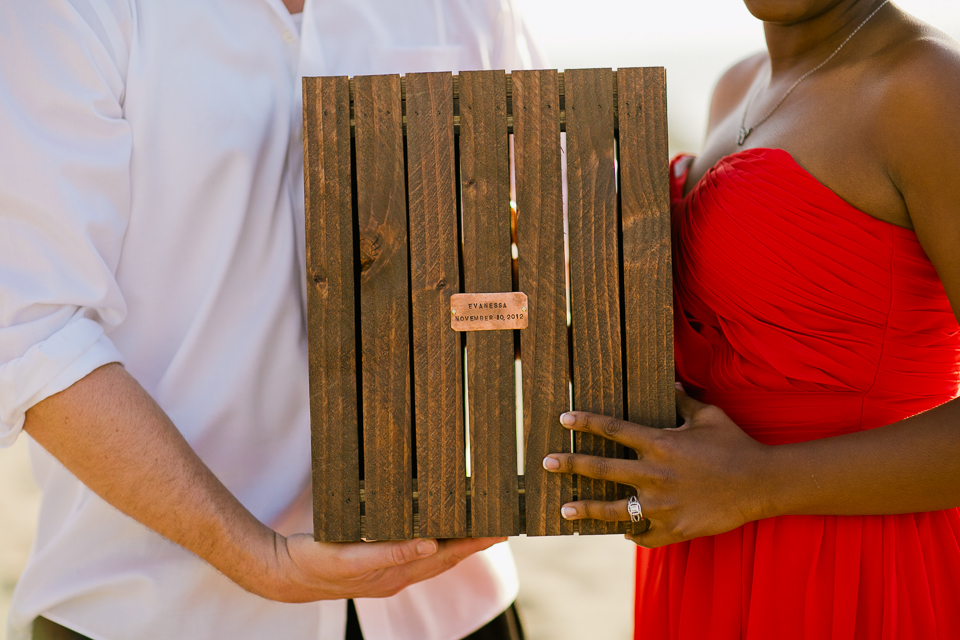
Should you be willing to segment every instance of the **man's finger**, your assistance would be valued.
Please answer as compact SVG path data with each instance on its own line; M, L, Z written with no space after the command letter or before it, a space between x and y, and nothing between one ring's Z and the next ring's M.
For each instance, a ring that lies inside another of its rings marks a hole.
M482 551L498 543L507 541L507 537L488 537L486 538L469 538L442 540L440 543L440 554L457 555L462 559L477 552Z
M352 573L359 575L369 572L402 565L427 558L437 553L439 546L436 540L428 539L414 539L416 540L349 543L344 548L344 560L348 562Z
M573 454L555 453L547 456L543 461L543 466L546 470L557 473L570 473L580 475L599 480L607 480L625 484L636 485L642 468L637 460L632 460Z
M635 450L642 450L654 429L612 417L577 411L564 412L560 417L560 422L565 427L577 431L592 433L625 445Z
M384 579L392 581L400 588L431 578L453 567L461 561L473 554L483 550L499 542L503 542L507 538L467 538L446 540L441 542L439 551L432 556L390 569L384 576Z

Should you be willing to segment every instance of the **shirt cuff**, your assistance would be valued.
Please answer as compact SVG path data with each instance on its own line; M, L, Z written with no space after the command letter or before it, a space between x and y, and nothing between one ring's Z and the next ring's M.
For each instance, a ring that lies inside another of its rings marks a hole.
M122 362L122 358L100 324L84 316L81 309L65 326L45 340L32 346L23 356L0 366L0 449L13 444L23 427L26 411L49 396L59 393L101 366L114 362Z

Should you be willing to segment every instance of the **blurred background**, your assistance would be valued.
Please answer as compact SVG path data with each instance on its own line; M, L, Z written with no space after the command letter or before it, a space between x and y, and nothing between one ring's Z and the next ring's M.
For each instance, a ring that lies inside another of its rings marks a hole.
M671 2L655 2L647 0L514 0L522 11L529 27L551 66L558 68L662 66L667 70L668 106L671 152L698 152L705 133L709 100L713 85L723 71L736 61L764 48L762 25L746 9L742 0L686 0ZM898 7L960 39L960 3L955 0L895 0Z
M515 0L550 66L557 68L664 66L667 71L670 153L698 151L704 136L710 92L717 78L730 64L764 47L762 28L738 0L685 0L681 2L654 2L646 0ZM617 536L549 539L511 539L521 575L520 607L530 640L599 638L621 640L632 637L633 545ZM6 616L10 595L27 557L34 531L39 493L31 476L23 437L12 448L0 451L0 640L5 640ZM905 10L960 39L960 3L955 0L901 0L896 3Z

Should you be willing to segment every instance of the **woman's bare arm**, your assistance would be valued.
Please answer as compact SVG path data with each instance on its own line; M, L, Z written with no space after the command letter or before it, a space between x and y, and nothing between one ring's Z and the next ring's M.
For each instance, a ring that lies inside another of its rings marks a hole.
M686 423L680 428L660 431L592 414L571 412L569 428L597 433L637 449L638 461L601 459L573 454L551 454L543 463L548 470L616 481L638 487L645 516L654 522L649 531L632 537L639 544L651 547L727 531L754 519L789 514L859 515L922 512L960 506L960 400L954 400L906 420L871 430L795 444L768 446L751 439L718 408L699 403L678 391L678 410ZM873 136L876 156L884 163L906 206L920 242L936 268L956 315L960 316L960 50L934 33L898 58L902 61L885 75L885 85L875 87L877 102L862 109L863 118L875 114ZM628 520L625 502L583 502L563 507L572 519Z
M571 473L637 486L645 517L654 521L648 532L629 537L642 546L654 547L702 536L719 534L754 520L779 515L814 514L848 515L909 513L960 506L960 401L956 400L909 419L877 429L796 444L772 446L760 444L748 436L717 407L703 404L678 391L678 411L686 423L677 429L658 430L580 411L564 414L570 429L599 434L637 450L640 460L615 460L575 454L550 454L543 463L549 471ZM625 500L615 502L581 501L564 506L563 516L573 519L628 520Z

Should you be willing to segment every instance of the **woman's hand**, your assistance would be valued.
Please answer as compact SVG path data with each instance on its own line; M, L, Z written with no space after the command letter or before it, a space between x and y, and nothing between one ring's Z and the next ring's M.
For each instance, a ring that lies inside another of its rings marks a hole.
M543 467L552 472L569 473L635 486L644 517L651 522L646 532L626 535L638 545L652 548L697 537L722 533L764 516L764 473L770 448L750 438L718 407L703 404L689 397L678 386L677 409L685 424L675 429L655 429L612 418L581 412L567 412L560 417L561 424L569 429L596 434L630 447L637 452L638 460L613 459L577 454L551 454L544 459ZM610 521L628 521L627 499L613 502L583 501L568 503L561 509L563 517L573 520L589 518Z

